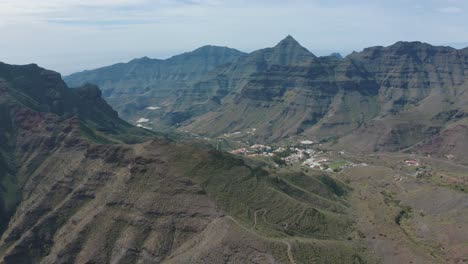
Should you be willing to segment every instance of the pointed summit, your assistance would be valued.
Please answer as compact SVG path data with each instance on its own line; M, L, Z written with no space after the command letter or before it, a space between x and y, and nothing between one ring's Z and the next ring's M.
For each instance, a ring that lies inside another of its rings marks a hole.
M284 65L301 65L309 63L315 58L317 57L305 48L290 35L289 34L286 38L281 41L273 48L272 59L275 64Z
M298 41L294 39L291 35L287 35L287 37L280 41L276 46L276 47L285 46L297 46L302 47Z

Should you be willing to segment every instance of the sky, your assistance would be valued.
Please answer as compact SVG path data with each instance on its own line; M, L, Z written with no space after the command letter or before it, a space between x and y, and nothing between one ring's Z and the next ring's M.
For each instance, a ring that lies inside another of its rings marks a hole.
M35 63L66 75L78 71L95 68L146 56L154 58L165 58L209 44L230 47L249 52L274 45L289 34L316 55L326 55L336 51L345 55L353 51L359 51L366 47L380 45L387 46L401 40L408 41L418 40L436 45L468 46L468 0L255 0L46 0L0 0L0 61L11 64Z

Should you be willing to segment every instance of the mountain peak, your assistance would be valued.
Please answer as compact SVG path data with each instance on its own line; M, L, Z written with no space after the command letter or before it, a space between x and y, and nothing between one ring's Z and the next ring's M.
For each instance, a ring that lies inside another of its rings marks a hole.
M343 59L343 56L339 53L336 52L332 53L328 56L330 57L338 59Z
M398 49L407 49L424 48L428 48L433 47L432 45L418 41L399 41L393 44L394 45L389 46L389 48Z
M227 53L238 54L239 56L244 54L244 53L238 50L224 46L207 45L203 46L202 46L188 53L195 54L220 54Z
M286 38L285 38L279 42L276 46L276 47L287 46L293 46L302 47L299 42L290 35L287 35Z
M297 41L290 35L289 35L278 43L272 50L273 52L270 59L272 64L287 65L293 65L306 64L317 57L305 48Z

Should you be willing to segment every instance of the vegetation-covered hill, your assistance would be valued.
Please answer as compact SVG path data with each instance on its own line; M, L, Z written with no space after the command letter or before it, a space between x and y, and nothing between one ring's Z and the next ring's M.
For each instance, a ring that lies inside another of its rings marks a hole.
M314 260L332 263L362 263L371 259L359 240L350 241L347 237L356 232L347 199L352 188L326 174L297 172L293 175L272 170L260 163L255 163L217 151L201 143L173 141L130 125L120 119L101 97L98 88L88 85L75 89L69 89L57 74L34 65L16 66L0 64L0 154L0 234L0 262L5 263L213 263L304 263Z

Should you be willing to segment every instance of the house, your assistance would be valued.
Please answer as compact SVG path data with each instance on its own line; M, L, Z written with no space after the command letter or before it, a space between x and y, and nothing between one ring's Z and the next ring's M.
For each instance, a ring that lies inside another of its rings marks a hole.
M456 157L454 155L450 154L449 154L445 156L447 157L446 158L450 160L452 160Z
M271 151L271 147L259 144L255 144L251 146L250 149L262 151Z
M321 158L316 161L318 163L323 163L328 162L328 158Z
M309 140L306 140L299 142L303 145L310 145L314 143L313 141Z
M414 160L406 160L405 163L409 166L419 166L420 164L418 161Z
M286 149L286 148L280 147L278 148L274 151L272 151L276 153L280 153L287 150Z
M240 155L244 155L249 151L245 148L242 148L238 149L230 151L231 154Z

